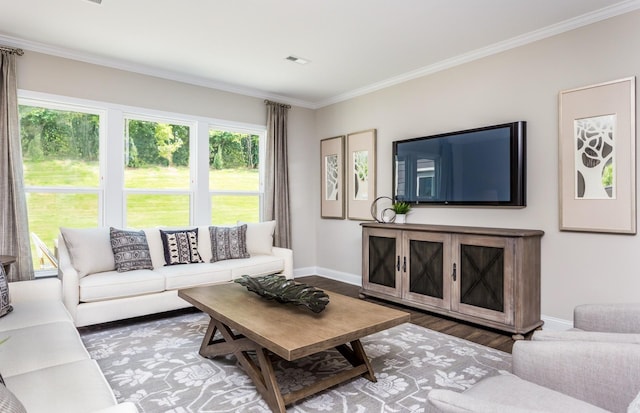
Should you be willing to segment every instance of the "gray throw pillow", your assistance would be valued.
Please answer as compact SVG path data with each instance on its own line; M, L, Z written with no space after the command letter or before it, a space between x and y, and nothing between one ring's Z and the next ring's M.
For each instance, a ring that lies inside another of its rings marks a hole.
M247 225L232 227L217 227L213 226L209 227L212 256L211 262L213 262L230 259L249 258L250 256L247 251L246 242L246 235Z
M198 228L191 230L182 230L168 231L160 230L160 234L162 239L165 261L166 266L178 264L198 263L203 262L198 251Z
M8 282L7 277L4 270L4 266L0 265L0 317L4 316L11 312L13 308L10 303L10 299Z
M110 226L110 239L115 261L116 271L121 272L142 269L153 269L148 243L144 231L134 231L120 230Z

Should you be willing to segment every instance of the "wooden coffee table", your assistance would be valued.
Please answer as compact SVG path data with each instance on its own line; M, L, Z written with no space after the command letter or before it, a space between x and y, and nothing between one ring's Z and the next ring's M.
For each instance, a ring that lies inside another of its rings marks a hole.
M211 320L199 352L204 357L213 357L234 353L240 365L253 381L257 389L274 412L286 412L285 406L323 390L362 375L373 383L377 380L361 343L360 338L409 321L411 317L408 313L335 293L326 291L330 298L330 302L322 313L316 314L306 309L265 299L236 283L181 289L177 295L211 316ZM277 382L271 358L275 355L290 361L314 354L335 347L352 366L300 390L282 395ZM214 340L215 331L220 331L223 339ZM258 363L250 356L249 352L256 352Z

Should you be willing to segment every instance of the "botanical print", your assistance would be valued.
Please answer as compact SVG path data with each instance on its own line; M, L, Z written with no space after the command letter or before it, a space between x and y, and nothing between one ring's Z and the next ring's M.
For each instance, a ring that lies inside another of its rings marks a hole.
M354 187L354 200L368 200L369 173L368 168L368 151L364 150L365 151L353 151L353 169L355 186Z
M332 154L325 157L325 170L326 172L325 177L326 191L325 200L330 201L338 201L339 181L338 176L339 172L338 163L338 154Z
M615 183L615 131L616 115L605 115L574 120L575 146L575 183L576 199L612 199L616 198Z
M83 330L81 336L92 358L98 362L119 402L128 401L134 402L140 412L207 413L237 412L242 413L268 413L270 409L256 390L252 381L238 365L233 356L223 356L207 359L200 356L198 352L210 318L200 312L117 326ZM287 413L372 412L424 412L426 396L431 389L444 388L462 392L484 378L511 370L511 355L506 353L407 323L366 337L361 340L377 378L375 383L361 377L332 388L288 406ZM328 377L338 369L349 368L349 364L337 351L331 350L290 362L276 358L273 365L282 393L294 391Z

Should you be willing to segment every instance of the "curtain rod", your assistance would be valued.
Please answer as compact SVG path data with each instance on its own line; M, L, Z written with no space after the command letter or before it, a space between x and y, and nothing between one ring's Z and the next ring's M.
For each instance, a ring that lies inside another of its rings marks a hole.
M8 52L11 53L21 56L25 53L24 52L22 49L18 48L14 48L0 45L0 51Z
M283 107L287 109L291 109L291 105L285 104L280 103L268 100L264 100L265 105L266 104L269 104L278 106Z

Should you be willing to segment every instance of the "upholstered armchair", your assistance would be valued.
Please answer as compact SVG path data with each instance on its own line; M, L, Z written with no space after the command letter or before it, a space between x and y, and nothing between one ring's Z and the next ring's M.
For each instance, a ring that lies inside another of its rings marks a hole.
M574 329L563 332L536 331L531 341L517 341L513 348L513 374L505 374L484 379L463 393L459 393L448 390L432 390L428 396L428 412L471 412L490 413L556 412L560 413L577 412L585 413L596 412L640 412L640 305L630 304L586 305L577 307L574 312Z
M640 303L631 303L629 304L588 304L577 306L574 310L574 329L565 331L538 331L534 333L532 340L571 340L625 342L640 344Z

